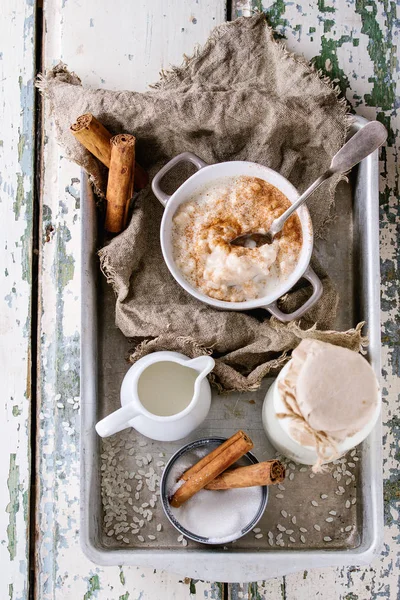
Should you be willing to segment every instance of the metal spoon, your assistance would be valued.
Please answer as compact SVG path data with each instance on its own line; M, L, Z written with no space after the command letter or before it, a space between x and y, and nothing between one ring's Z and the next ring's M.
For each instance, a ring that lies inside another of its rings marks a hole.
M271 244L274 238L282 229L286 221L322 183L336 173L344 173L360 162L385 142L387 137L387 132L384 126L378 121L372 121L367 124L353 136L349 140L337 153L333 158L329 169L321 176L279 217L274 220L268 232L264 233L249 233L241 235L231 240L230 245L244 246L250 241L255 242L257 247L267 244Z

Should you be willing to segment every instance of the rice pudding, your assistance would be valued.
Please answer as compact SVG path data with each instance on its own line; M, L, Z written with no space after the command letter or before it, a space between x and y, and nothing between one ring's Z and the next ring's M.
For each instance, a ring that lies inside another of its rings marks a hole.
M220 178L201 188L178 208L173 218L172 237L174 261L189 283L208 296L222 301L241 302L266 296L279 286L292 272L297 264L302 244L302 232L299 218L296 213L287 220L281 233L276 236L272 244L258 247L239 247L230 245L230 241L239 235L251 232L266 233L274 219L281 215L291 204L286 196L274 186L259 178L246 176Z

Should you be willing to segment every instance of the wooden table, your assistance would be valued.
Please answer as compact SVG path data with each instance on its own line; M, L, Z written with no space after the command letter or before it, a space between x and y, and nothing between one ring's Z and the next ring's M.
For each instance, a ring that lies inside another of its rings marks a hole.
M398 159L400 122L397 108L393 108L399 83L397 46L399 33L395 2L371 0L266 1L158 0L51 0L3 0L0 26L1 104L1 216L0 223L1 257L1 353L3 400L0 419L0 442L4 451L0 465L0 599L27 599L29 592L38 600L67 599L131 600L200 598L217 599L345 599L399 598L398 551L399 441L399 251ZM85 86L143 90L158 78L158 71L180 62L183 53L191 53L196 43L203 43L214 25L261 7L268 13L271 24L287 39L289 49L302 53L337 82L358 114L383 121L389 131L389 143L381 154L381 227L384 462L385 544L381 558L368 568L312 569L286 577L247 584L230 585L181 579L175 575L130 567L100 568L86 560L79 546L79 455L80 169L66 159L54 141L54 125L32 84L36 73L61 59L79 74Z

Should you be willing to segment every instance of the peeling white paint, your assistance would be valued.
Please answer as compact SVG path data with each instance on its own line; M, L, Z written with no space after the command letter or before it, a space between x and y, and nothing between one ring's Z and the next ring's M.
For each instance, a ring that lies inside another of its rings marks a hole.
M42 215L40 349L40 408L43 418L38 422L39 476L38 537L37 544L38 589L35 596L40 600L91 598L115 600L138 599L186 600L190 594L189 582L181 582L177 576L129 567L104 569L91 564L81 553L79 542L79 411L67 399L77 397L80 299L80 225L76 199L79 195L79 169L62 157L55 143L53 126L47 113L45 123L44 184L42 198ZM0 45L0 65L2 90L0 146L1 241L0 264L0 331L2 338L0 357L4 375L0 438L6 441L5 460L0 461L0 563L6 576L0 581L0 598L25 599L27 595L27 513L23 511L29 482L29 369L30 286L25 253L31 242L32 188L32 102L34 2L30 0L3 0ZM61 58L80 75L85 86L143 90L158 78L159 70L181 62L183 52L190 54L196 42L203 43L212 27L225 19L225 1L170 0L100 3L93 0L45 0L45 63L49 68ZM349 36L336 51L338 62L351 84L346 95L359 114L373 119L378 109L365 105L365 95L371 93L375 66L367 52L370 39L362 30L361 16L355 12L355 0L327 0L324 4L337 10L322 14L316 3L264 1L264 8L284 9L279 28L287 36L289 48L312 58L320 54L322 37L335 40ZM269 581L229 586L229 599L309 600L323 591L324 599L398 597L398 510L389 508L393 521L385 527L385 552L370 568L312 570ZM393 351L387 346L383 349L384 379L384 424L397 415L400 386ZM381 225L381 260L395 264L398 260L397 231L398 209L394 197ZM398 471L396 431L387 425L384 430L385 479ZM387 160L382 166L382 192L386 185L393 191L397 184L398 145L387 149ZM221 599L221 587L215 584L197 582L196 598ZM398 289L392 305L381 312L383 321L395 323L399 302ZM378 5L377 20L383 33L388 23L381 3L365 7L371 12ZM238 0L235 6L248 15L257 3ZM398 138L399 122L397 114L392 115L392 128ZM389 297L391 281L383 280L383 297ZM326 18L335 21L331 32L323 32ZM55 228L45 243L48 224ZM18 542L10 545L10 530ZM395 33L392 45L399 43ZM66 258L70 269L64 269Z
M0 462L0 563L1 567L0 598L25 599L28 593L28 535L29 519L30 433L30 297L32 229L33 143L33 94L34 58L32 45L34 8L30 2L5 0L1 6L0 43L0 212L0 351L2 401L0 405L0 439L2 443L2 456Z

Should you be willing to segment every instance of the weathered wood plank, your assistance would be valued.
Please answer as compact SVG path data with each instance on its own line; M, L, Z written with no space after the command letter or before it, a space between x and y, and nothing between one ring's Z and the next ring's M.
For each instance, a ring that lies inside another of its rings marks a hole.
M177 576L130 567L105 569L98 567L85 558L79 546L79 365L80 289L80 229L79 209L80 195L79 168L62 157L54 141L53 123L46 112L41 226L42 230L40 299L40 363L38 452L39 478L37 525L37 552L36 597L40 600L91 598L116 600L162 598L181 600L195 593L197 597L221 599L221 585L184 580ZM84 84L99 87L144 90L148 84L158 79L158 72L172 63L181 63L183 52L190 53L196 42L203 43L212 27L225 19L225 2L170 0L147 3L143 0L129 3L118 0L112 3L91 1L58 0L44 3L45 24L44 57L46 68L61 59L81 76Z
M394 100L399 97L398 63L399 55L396 39L398 32L399 5L368 0L342 2L331 0L315 3L302 2L295 3L263 0L262 4L256 0L250 2L238 0L233 7L234 13L247 15L260 8L266 11L271 24L286 40L288 48L313 60L318 68L322 68L341 88L357 113L370 119L378 117L389 129L388 147L381 152L381 170L380 193L381 216L382 324L383 423L385 526L385 539L383 553L370 567L315 570L285 576L282 588L282 597L288 600L303 600L323 596L326 600L335 599L397 598L399 589L398 548L399 515L397 506L400 490L398 467L399 428L397 417L400 397L399 331L399 293L398 280L400 269L399 202L399 175L400 119ZM239 586L231 591L232 597L244 590L242 597L247 599L267 596L270 582L249 589Z
M135 597L143 590L143 597L187 598L190 588L173 576L145 573L144 584L140 572L134 569L99 569L85 560L79 550L77 539L78 515L78 380L77 376L79 333L79 191L78 170L61 159L51 139L51 128L48 122L46 132L50 138L46 148L43 224L44 239L49 239L43 250L43 282L42 359L43 371L42 390L41 463L40 535L39 564L43 571L39 578L38 597L46 598L83 596L100 598ZM360 2L334 3L302 3L277 2L266 4L272 24L288 37L289 47L317 59L317 64L335 77L359 113L370 118L377 114L391 126L391 145L382 158L382 265L385 276L383 296L385 387L385 483L387 503L386 554L372 569L333 569L307 572L263 583L231 587L231 598L313 598L322 590L332 598L396 597L398 581L393 566L396 561L395 537L398 518L394 505L398 477L395 462L398 431L395 409L399 390L395 333L398 305L395 274L398 269L398 248L395 244L397 229L395 217L398 213L395 197L397 189L395 140L398 128L391 106L394 90L394 75L388 78L386 65L393 56L394 15L372 0ZM156 78L156 70L179 61L183 50L190 53L194 40L204 41L210 26L223 18L223 5L168 2L166 7L158 2L150 8L140 1L132 9L118 2L101 8L89 1L83 6L69 0L62 7L57 3L45 6L47 23L46 64L50 65L60 57L79 73L87 85L142 89ZM197 594L220 597L219 587L197 583ZM57 332L52 332L56 322L54 305L58 305ZM58 499L55 505L50 504L55 489ZM145 59L139 59L138 48L145 54Z
M29 496L30 474L30 435L31 363L30 358L31 314L30 310L32 277L31 251L32 243L34 128L34 42L35 10L34 3L27 0L5 0L1 5L2 18L0 22L0 67L1 71L0 138L0 238L1 242L0 263L0 330L1 334L0 361L2 368L2 400L0 412L0 435L2 454L0 465L0 560L2 576L0 580L0 598L22 599L27 597L29 584Z

